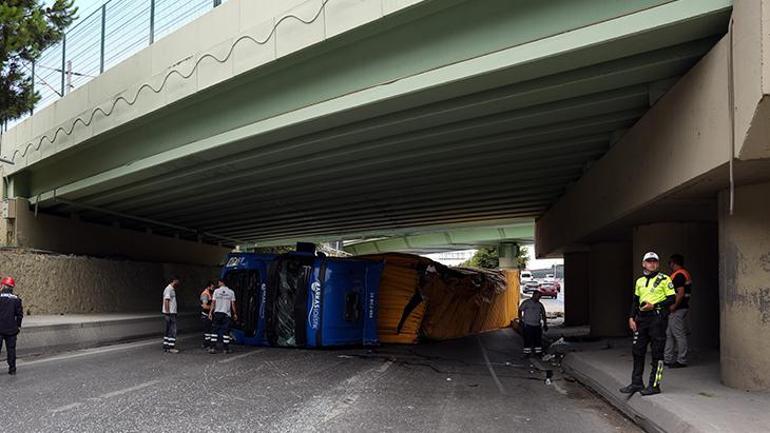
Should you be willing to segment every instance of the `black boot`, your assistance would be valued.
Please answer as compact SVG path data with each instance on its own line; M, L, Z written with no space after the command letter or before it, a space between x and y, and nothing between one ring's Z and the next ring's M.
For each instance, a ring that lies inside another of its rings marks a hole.
M635 384L633 383L627 386L619 389L620 392L626 394L631 394L642 391L645 387L641 384Z
M14 367L10 368L9 367L8 374L11 375L15 375L16 373L16 368Z
M653 360L652 365L652 370L650 374L649 382L648 386L643 390L639 393L644 396L648 396L657 394L661 394L660 383L662 379L664 365L662 360Z

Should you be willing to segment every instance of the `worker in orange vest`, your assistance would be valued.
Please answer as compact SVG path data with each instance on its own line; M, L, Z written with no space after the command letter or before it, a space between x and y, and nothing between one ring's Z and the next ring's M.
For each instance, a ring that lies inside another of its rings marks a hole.
M212 326L212 321L209 316L210 311L213 298L214 284L211 280L200 294L201 312L201 320L203 331L203 342L202 347L205 349L212 347L216 344L216 334L213 333Z
M692 279L690 274L684 267L684 257L680 254L675 254L670 257L669 265L673 272L670 276L676 291L676 298L674 304L669 307L670 312L666 334L667 337L666 342L664 360L665 365L671 368L682 368L687 366L687 354L688 350L687 333L687 325L686 321L688 313L692 287Z

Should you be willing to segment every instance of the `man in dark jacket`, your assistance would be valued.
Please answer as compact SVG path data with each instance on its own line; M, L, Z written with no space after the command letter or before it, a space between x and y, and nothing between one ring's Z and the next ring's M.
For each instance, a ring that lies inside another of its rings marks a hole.
M4 342L7 352L7 362L9 367L8 374L12 375L16 374L16 342L17 336L21 327L23 315L22 300L12 292L15 286L15 280L11 277L4 277L0 283L0 352Z

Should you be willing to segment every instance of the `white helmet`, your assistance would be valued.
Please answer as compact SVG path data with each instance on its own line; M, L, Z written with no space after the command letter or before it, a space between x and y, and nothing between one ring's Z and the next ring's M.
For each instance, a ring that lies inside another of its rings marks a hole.
M652 260L659 261L659 256L654 252L648 252L644 255L643 259L643 263L645 261Z

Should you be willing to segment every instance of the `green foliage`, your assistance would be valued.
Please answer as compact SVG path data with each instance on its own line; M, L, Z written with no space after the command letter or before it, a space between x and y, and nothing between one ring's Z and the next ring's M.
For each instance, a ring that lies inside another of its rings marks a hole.
M479 248L476 252L470 259L462 263L460 266L467 267L471 267L487 269L494 269L499 267L499 256L496 248Z
M2 0L0 4L0 123L15 119L30 111L39 97L33 90L32 80L28 75L30 63L39 58L43 50L61 40L65 28L71 24L77 9L73 5L73 0L55 0L51 6L46 6L38 0Z
M518 249L518 253L516 257L517 265L519 269L526 269L529 261L529 251L527 247L521 247Z
M494 269L499 267L499 254L497 248L479 248L476 252L470 259L460 264L461 267L471 267L489 269ZM519 269L526 269L529 259L529 252L527 247L519 247L516 259L517 265Z

